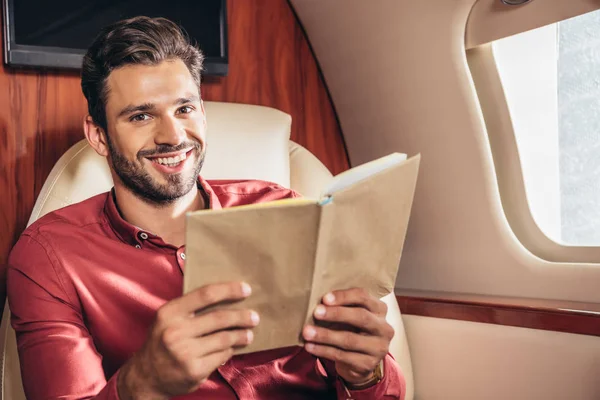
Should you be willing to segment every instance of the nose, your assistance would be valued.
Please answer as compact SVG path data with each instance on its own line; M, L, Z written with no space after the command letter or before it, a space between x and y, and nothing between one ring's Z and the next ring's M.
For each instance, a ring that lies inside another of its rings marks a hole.
M175 118L167 117L162 119L155 136L155 144L161 144L175 146L185 141L187 134L183 125Z

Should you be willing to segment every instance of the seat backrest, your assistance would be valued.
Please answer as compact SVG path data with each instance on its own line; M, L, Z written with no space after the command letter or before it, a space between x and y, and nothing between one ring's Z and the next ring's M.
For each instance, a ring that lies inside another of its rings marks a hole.
M206 159L202 171L202 176L208 179L258 179L274 182L293 189L305 196L317 197L321 188L332 176L325 166L313 155L301 146L290 141L291 117L283 112L267 107L229 103L205 102L208 126ZM108 166L104 158L96 154L83 139L70 148L59 160L52 170L43 187L33 209L29 224L51 211L86 199L109 190L113 185ZM8 302L4 310L0 331L1 400L25 400L22 386L15 333L10 324L10 312ZM413 396L412 367L403 325L398 306L394 296L390 295L385 298L389 308L388 320L396 332L390 350L403 369L407 382L408 391L406 399L411 400Z

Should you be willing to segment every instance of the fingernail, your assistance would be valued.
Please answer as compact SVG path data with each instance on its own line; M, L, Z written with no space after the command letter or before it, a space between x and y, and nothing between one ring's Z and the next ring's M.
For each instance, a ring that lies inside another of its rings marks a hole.
M254 325L258 325L260 318L257 312L253 311L251 311L251 320Z
M245 296L249 296L251 294L252 290L249 284L244 282L242 284L242 291Z
M325 315L326 311L325 307L321 305L318 305L315 310L314 313L315 317L321 318Z
M324 299L324 302L331 304L333 304L335 300L335 296L331 293L329 293L325 295L323 299Z
M248 330L247 333L247 343L251 343L253 340L254 335L252 331L250 330Z
M310 352L310 351L314 351L315 347L315 345L311 343L308 343L305 345L305 349Z
M313 327L309 326L308 325L305 329L305 338L307 339L311 339L315 337L316 335L316 331Z

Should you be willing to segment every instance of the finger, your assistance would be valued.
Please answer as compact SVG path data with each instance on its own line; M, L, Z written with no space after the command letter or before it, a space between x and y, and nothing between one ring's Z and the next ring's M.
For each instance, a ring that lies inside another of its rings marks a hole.
M207 365L210 369L210 373L216 369L223 364L231 359L234 353L234 348L229 348L219 352L215 352L208 355L199 360L202 364Z
M238 329L218 332L210 335L199 338L195 338L167 345L169 349L176 358L180 360L203 358L214 353L219 353L225 350L246 346L252 342L254 338L253 331L245 329Z
M247 297L251 294L251 288L247 283L241 282L227 282L208 285L199 288L183 296L169 302L158 310L157 319L167 321L179 317L187 317L197 311L212 305L227 301L232 301L241 300Z
M385 315L387 311L387 307L385 303L361 288L353 288L351 289L334 291L326 294L323 297L323 304L330 306L359 306L365 308L378 315Z
M394 330L386 321L383 317L372 313L366 309L359 307L343 307L339 306L327 307L323 305L318 305L315 309L314 316L317 320L347 324L374 335L383 337L391 340L394 334Z
M190 324L187 325L194 336L199 336L222 330L234 328L252 328L258 325L260 321L259 315L256 311L250 310L218 310L213 312L198 316L192 319Z
M342 350L370 355L381 358L386 355L389 349L388 341L378 337L358 334L353 332L339 331L308 325L303 330L303 338L310 343L327 345L336 347Z
M252 310L218 310L205 314L199 315L189 319L181 320L176 324L166 328L164 334L166 342L174 342L190 338L202 336L222 330L237 328L252 328L258 325L260 319L258 313Z
M378 358L371 356L359 353L348 352L338 348L326 345L311 343L307 343L305 346L306 351L314 355L314 356L324 358L336 362L344 363L357 373L364 375L371 373L376 367L380 361Z
M198 358L190 362L188 368L189 368L188 375L200 381L201 380L203 381L215 371L220 366L229 360L233 355L233 349L229 348L220 352L213 353L201 358Z
M198 340L198 348L202 348L202 357L214 353L222 352L223 350L239 348L246 346L253 342L254 338L254 334L252 330L246 329L239 329L237 330L222 331L203 337Z

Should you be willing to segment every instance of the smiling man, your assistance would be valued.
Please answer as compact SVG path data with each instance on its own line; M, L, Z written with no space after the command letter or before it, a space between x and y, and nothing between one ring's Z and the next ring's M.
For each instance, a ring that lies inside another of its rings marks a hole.
M235 348L248 345L253 339L253 329L261 320L254 310L215 311L199 314L204 308L223 302L239 301L241 305L253 289L241 281L209 285L181 297L185 264L184 213L205 208L215 209L298 196L293 191L262 181L207 182L200 175L206 149L206 119L200 95L201 52L190 44L177 26L168 20L141 17L116 23L102 31L85 56L82 73L82 88L90 110L84 124L86 139L97 153L107 158L115 188L106 193L46 215L26 230L16 245L9 259L8 286L13 326L16 330L24 386L28 400L49 399L136 399L159 400L175 397L183 399L403 399L405 389L401 372L387 352L394 330L385 322L386 305L359 288L329 293L315 310L315 318L343 328L333 329L306 325L303 334L307 345L231 357Z

